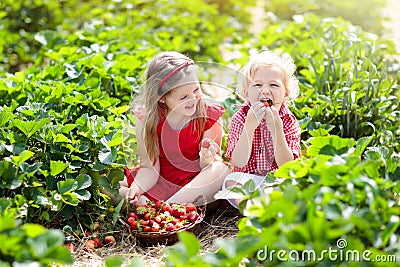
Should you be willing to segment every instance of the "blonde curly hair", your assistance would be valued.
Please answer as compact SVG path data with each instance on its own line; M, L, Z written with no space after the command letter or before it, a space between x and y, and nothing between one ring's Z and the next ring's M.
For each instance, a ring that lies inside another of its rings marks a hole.
M284 82L286 90L285 94L289 98L294 99L298 97L299 93L299 84L298 80L294 74L296 69L296 66L292 58L288 53L284 53L280 55L269 50L263 50L256 54L251 55L250 60L246 64L240 71L236 92L244 98L253 78L255 73L260 67L277 66L281 68L284 73L286 78Z

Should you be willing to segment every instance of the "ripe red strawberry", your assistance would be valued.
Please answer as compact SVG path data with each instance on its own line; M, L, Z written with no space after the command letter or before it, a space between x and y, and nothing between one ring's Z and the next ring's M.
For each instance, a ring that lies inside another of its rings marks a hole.
M147 226L143 228L143 231L146 232L151 232L151 227L149 226Z
M180 216L179 219L182 221L188 220L189 214L184 214Z
M193 204L191 203L187 203L189 204L186 204L185 208L187 213L191 212L192 211L197 211L197 207Z
M150 214L149 212L144 215L144 220L150 220L152 217L151 212Z
M154 221L159 224L162 220L160 216L160 215L157 216L153 218Z
M162 211L165 212L167 211L171 213L172 211L172 207L167 203L165 203L162 207Z
M96 245L94 240L88 240L87 242L86 240L85 247L87 249L93 251L95 250L95 247Z
M96 247L98 248L102 247L102 244L99 238L93 238L93 240L95 244Z
M108 237L107 235L104 239L105 244L115 244L116 242L115 238L113 237L115 236L110 235Z
M163 201L159 200L157 200L154 205L154 207L156 210L160 210L160 209L163 205Z
M127 219L127 223L130 224L131 224L137 221L135 219L134 217L130 217Z
M201 141L201 147L205 148L209 148L211 143L210 140L211 139L205 138Z
M269 107L271 107L273 105L273 101L270 99L262 99L261 102L263 102L264 106Z
M166 228L167 231L170 231L175 230L175 225L171 223L167 223Z
M65 245L68 250L72 253L75 252L75 247L73 243L68 243Z
M192 211L191 213L190 211L189 217L189 221L192 222L196 221L199 216L199 215L196 211Z
M170 223L173 223L171 224L176 225L178 223L179 223L180 220L178 218L174 218Z
M138 230L138 225L136 220L135 222L134 222L131 224L130 225L133 230Z
M171 213L174 217L178 218L183 215L185 214L185 209L181 207L175 207L172 209L172 213Z
M165 228L163 227L168 223L165 221L161 221L159 224L161 228Z
M139 218L138 217L138 215L136 213L132 212L130 214L129 212L129 217L131 217L135 219Z

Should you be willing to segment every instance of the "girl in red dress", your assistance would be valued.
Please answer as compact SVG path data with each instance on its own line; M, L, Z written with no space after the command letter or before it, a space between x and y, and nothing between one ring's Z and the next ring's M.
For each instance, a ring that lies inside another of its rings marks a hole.
M202 98L202 94L197 75L197 67L191 59L177 52L170 51L157 54L150 63L146 75L146 82L142 92L142 106L136 109L137 122L136 127L136 135L140 162L140 167L133 170L125 169L125 178L120 184L120 195L129 199L131 203L144 202L148 200L163 200L173 203L192 202L197 196L203 195L209 203L214 200L213 196L221 187L223 181L229 170L219 155L223 129L219 122L224 110L222 106L206 104Z

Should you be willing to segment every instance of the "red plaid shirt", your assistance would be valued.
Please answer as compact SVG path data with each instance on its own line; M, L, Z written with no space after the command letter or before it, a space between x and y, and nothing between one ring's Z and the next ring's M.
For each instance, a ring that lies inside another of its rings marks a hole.
M278 166L275 160L273 143L272 142L272 136L267 126L265 119L263 119L260 124L255 130L252 145L251 154L248 163L242 168L237 167L231 162L233 168L233 172L242 172L265 176L271 171L276 170ZM288 146L296 159L300 157L300 127L295 116L290 111L286 106L282 104L279 115L283 123L283 129ZM231 160L231 156L232 151L235 147L242 132L247 115L251 105L247 102L241 106L241 107L233 116L229 126L228 141L226 152L226 157Z

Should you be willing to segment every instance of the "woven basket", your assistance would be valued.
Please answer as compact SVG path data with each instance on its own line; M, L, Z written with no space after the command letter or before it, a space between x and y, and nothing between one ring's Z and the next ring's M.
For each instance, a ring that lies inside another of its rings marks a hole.
M176 243L178 240L178 233L184 231L188 231L193 233L198 234L201 229L200 225L204 218L206 213L206 205L203 196L197 198L193 203L196 205L199 216L196 221L189 223L178 229L170 231L154 232L140 232L136 230L131 229L128 223L126 223L121 217L119 220L128 230L130 234L136 238L140 243L144 245L163 244L170 245ZM198 202L199 198L203 201L201 205L197 206L195 202Z

